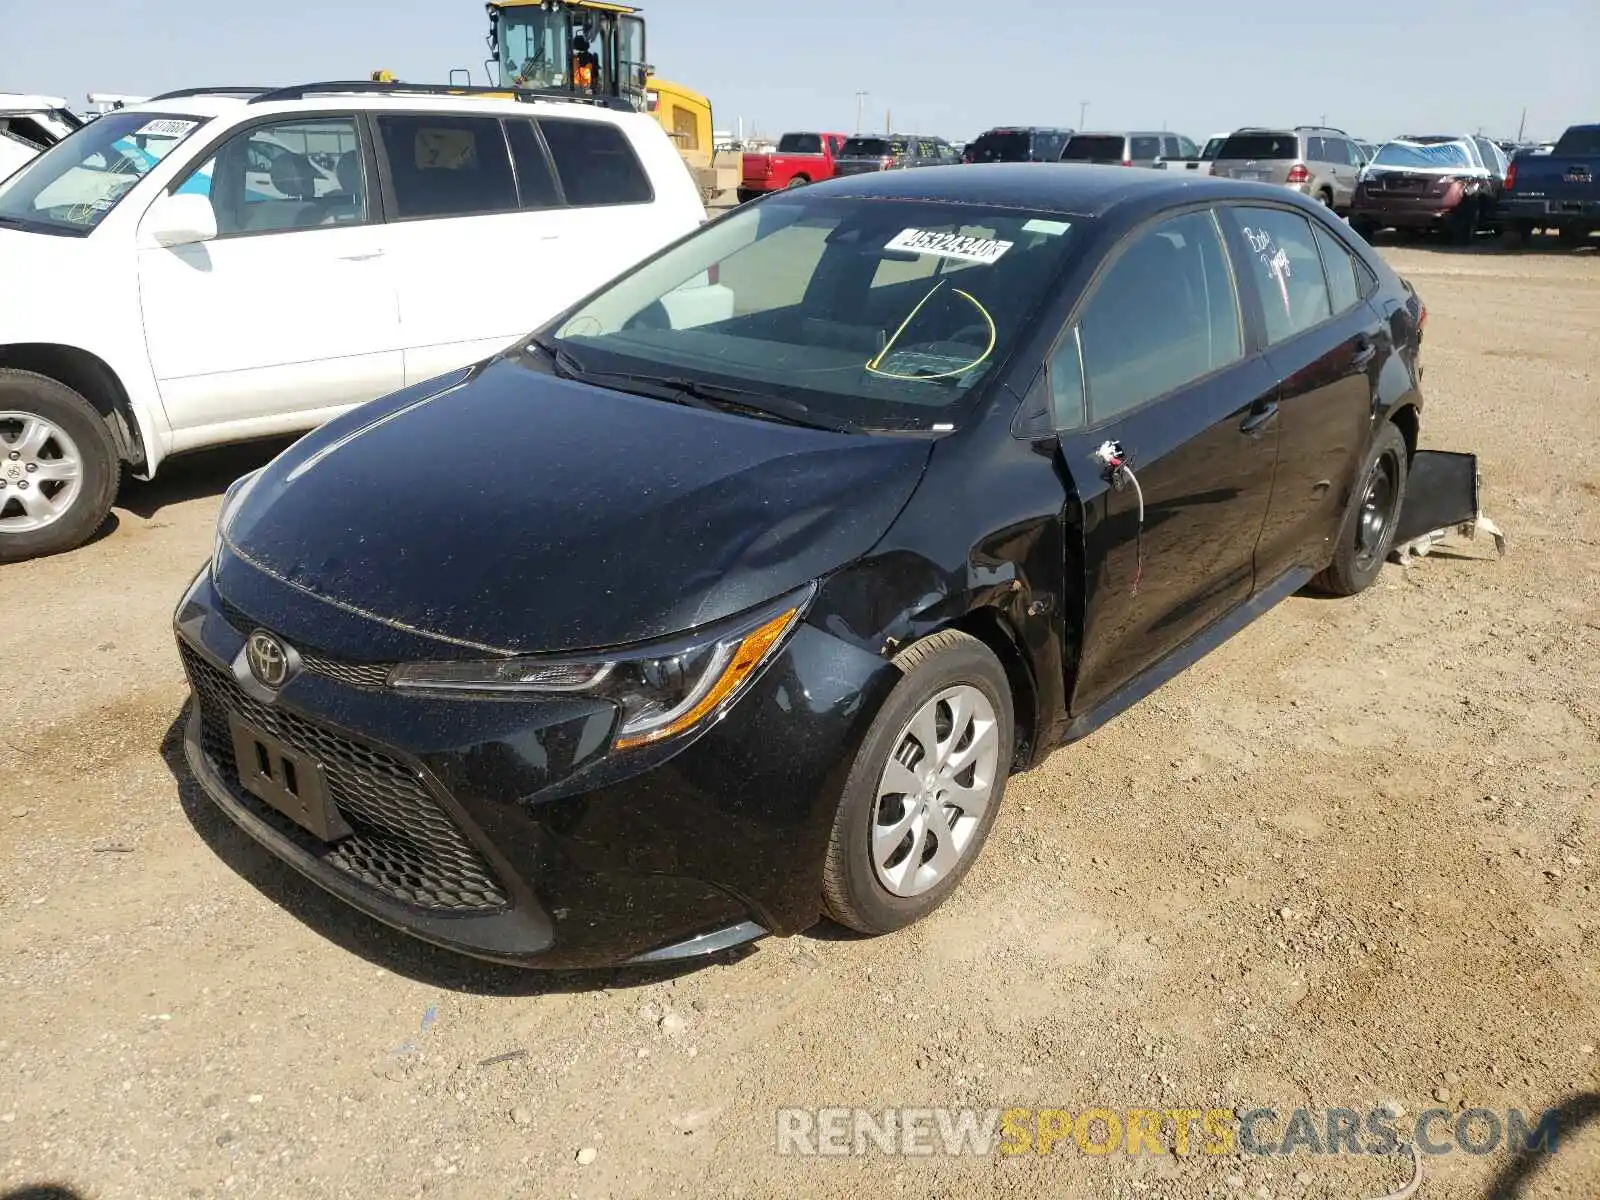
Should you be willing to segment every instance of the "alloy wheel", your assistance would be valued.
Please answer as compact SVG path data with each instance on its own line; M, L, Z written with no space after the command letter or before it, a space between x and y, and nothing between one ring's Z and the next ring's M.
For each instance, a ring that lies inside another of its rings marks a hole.
M0 410L0 534L27 534L51 525L69 511L79 496L83 477L82 457L76 444L60 426L33 413Z
M963 684L945 689L922 705L899 733L880 780L869 834L871 859L877 879L892 895L909 898L926 893L953 872L971 848L994 794L1000 767L998 719L988 696L974 686Z

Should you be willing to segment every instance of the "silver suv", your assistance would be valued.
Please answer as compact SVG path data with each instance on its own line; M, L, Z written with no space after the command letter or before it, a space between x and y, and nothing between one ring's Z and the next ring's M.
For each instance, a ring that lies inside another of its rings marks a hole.
M1341 129L1317 126L1300 126L1293 129L1247 128L1236 130L1221 147L1210 172L1215 176L1262 181L1287 186L1342 214L1348 212L1364 157L1353 139Z

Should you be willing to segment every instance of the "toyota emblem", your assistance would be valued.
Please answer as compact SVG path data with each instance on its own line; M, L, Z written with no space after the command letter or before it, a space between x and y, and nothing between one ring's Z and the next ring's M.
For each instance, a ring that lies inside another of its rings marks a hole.
M284 645L271 635L263 631L256 631L250 635L246 647L246 657L251 673L260 684L269 689L276 691L284 685L290 674L289 654Z

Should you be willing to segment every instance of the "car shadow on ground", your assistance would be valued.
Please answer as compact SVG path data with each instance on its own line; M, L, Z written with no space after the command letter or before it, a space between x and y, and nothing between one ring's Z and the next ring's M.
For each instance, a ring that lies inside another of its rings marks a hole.
M0 1200L88 1200L83 1194L68 1186L52 1184L23 1185L0 1194Z
M1584 1126L1600 1121L1600 1092L1576 1093L1553 1111L1556 1134L1548 1148L1541 1149L1537 1145L1517 1151L1496 1176L1484 1194L1484 1200L1531 1200L1547 1193L1542 1190L1535 1190L1530 1186L1546 1163L1565 1146L1569 1145L1573 1138Z
M210 496L220 496L238 478L265 465L295 441L298 437L278 437L179 455L162 463L156 478L150 481L125 478L115 504L145 520L152 520L163 508Z
M369 962L401 976L445 990L479 995L522 996L629 989L654 984L715 966L736 963L755 951L748 947L682 963L586 970L535 970L488 963L440 949L392 929L346 905L300 875L241 831L210 801L192 775L184 755L184 733L190 709L186 703L163 738L161 754L177 784L183 811L197 834L223 863L268 899L322 937Z

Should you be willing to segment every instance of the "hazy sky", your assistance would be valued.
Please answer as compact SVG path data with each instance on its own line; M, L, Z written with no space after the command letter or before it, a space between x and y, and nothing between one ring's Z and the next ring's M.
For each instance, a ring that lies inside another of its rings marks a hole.
M896 130L966 137L998 123L1078 125L1081 101L1089 101L1087 127L1170 127L1197 138L1241 124L1330 122L1369 139L1407 131L1484 130L1510 137L1526 105L1529 135L1552 137L1571 122L1600 120L1600 0L1417 0L1377 6L1302 0L1120 0L1115 4L1018 3L1009 8L982 0L928 0L920 5L853 0L768 3L757 0L643 0L650 27L649 56L662 75L710 95L719 129L733 129L738 118L768 134L791 128L854 129L858 90L867 90L867 126L882 129L888 107ZM184 86L360 78L384 66L405 79L443 81L453 66L468 66L482 83L486 21L482 0L140 0L0 0L0 89L62 94L79 107L90 89L141 94Z

